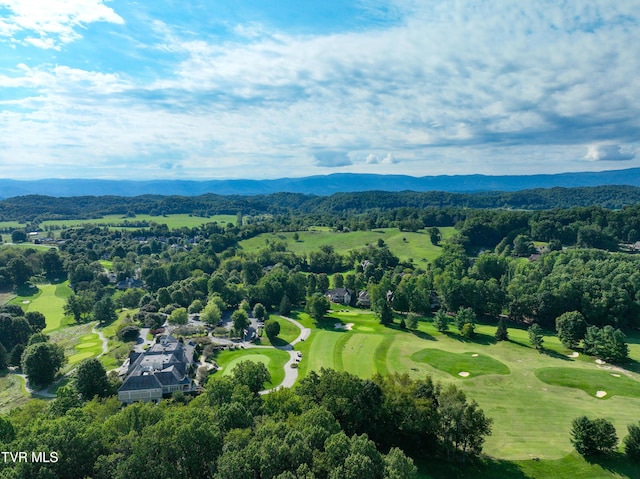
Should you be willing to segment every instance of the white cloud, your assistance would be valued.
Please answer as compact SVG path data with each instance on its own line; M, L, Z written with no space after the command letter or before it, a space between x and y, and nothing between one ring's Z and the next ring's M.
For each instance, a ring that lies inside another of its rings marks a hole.
M124 24L124 20L101 0L48 0L44 1L24 0L0 0L0 7L12 12L0 20L0 36L11 37L22 31L39 35L39 37L27 36L24 42L43 49L57 49L62 44L69 43L82 37L78 31L95 22L107 22L117 24Z
M412 174L549 172L598 167L597 160L630 160L639 146L640 116L640 47L636 40L640 3L631 1L609 2L479 2L461 1L397 2L404 9L404 22L340 33L305 35L269 30L262 25L250 23L234 27L235 37L222 40L175 28L169 18L152 19L146 25L161 42L140 48L139 68L146 76L136 77L134 72L112 71L55 60L37 66L22 57L17 68L1 70L0 87L30 90L2 105L14 109L0 117L0 164L18 156L26 161L56 163L46 158L84 161L89 156L102 166L161 175L168 171L187 176L298 176L317 172L319 168L339 168L343 171L396 172ZM94 21L124 22L114 11L98 0L57 0L38 14L32 2L0 1L13 14L0 20L0 36L25 31L23 40L57 47L78 37L85 26ZM584 157L584 144L595 144ZM155 62L162 63L163 71L154 71ZM165 168L179 163L183 168Z
M597 145L592 145L588 146L588 151L584 158L590 161L627 161L635 158L635 154L633 153L621 151L621 147L618 145L612 145L601 144Z

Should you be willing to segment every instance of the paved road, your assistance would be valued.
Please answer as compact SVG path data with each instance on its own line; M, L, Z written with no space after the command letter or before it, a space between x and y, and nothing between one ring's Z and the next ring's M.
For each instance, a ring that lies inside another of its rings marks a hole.
M271 389L260 391L260 394L266 394L284 387L289 388L294 385L298 378L298 371L297 367L293 368L292 365L302 359L298 352L293 350L293 346L299 342L305 340L309 337L311 330L302 326L300 323L291 318L283 316L280 317L294 324L300 329L300 333L297 338L287 345L275 348L288 351L290 357L289 361L284 365L285 377L281 384Z

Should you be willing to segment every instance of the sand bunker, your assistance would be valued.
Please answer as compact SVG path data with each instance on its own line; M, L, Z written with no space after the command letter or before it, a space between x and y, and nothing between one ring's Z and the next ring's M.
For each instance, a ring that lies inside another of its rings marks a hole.
M616 373L612 373L610 374L614 377L618 377L617 378L621 377L621 375Z
M477 357L480 355L476 353L474 353L473 355L472 353L472 357Z
M28 300L24 300L23 299L22 304L28 304L31 302Z
M605 391L600 390L596 392L596 397L601 398L607 395L607 392Z
M339 323L335 323L334 327L335 329L339 329L352 330L354 323L349 323L345 324Z
M606 364L606 362L600 359L596 359L595 362L598 364Z
M467 377L471 374L469 372L463 371L461 372L459 372L458 375L462 377Z
M571 358L575 358L579 357L579 353L578 352L574 352L571 354L567 356Z

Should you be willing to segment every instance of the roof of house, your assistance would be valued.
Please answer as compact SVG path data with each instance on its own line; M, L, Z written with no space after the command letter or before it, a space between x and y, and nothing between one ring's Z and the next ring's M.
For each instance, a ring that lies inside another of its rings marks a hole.
M164 336L160 342L155 344L143 353L131 352L130 357L130 364L127 376L119 390L126 391L161 388L164 386L190 384L191 380L187 375L188 368L191 363L193 355L193 348L191 344L184 345L170 336Z

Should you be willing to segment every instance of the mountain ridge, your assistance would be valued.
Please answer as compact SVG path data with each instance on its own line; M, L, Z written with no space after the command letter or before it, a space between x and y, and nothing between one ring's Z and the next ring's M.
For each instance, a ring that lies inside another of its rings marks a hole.
M605 186L610 185L640 186L640 167L620 170L610 170L598 172L580 172L551 174L490 176L477 174L469 175L448 175L416 177L407 175L387 175L348 173L338 173L297 178L285 178L261 180L242 179L222 180L113 180L91 179L57 179L23 180L0 179L0 199L34 194L57 197L90 196L111 195L115 196L164 195L197 196L209 193L221 195L256 195L283 192L328 196L339 192L386 191L441 191L457 193L468 193L492 191L503 191L510 192L536 188Z

